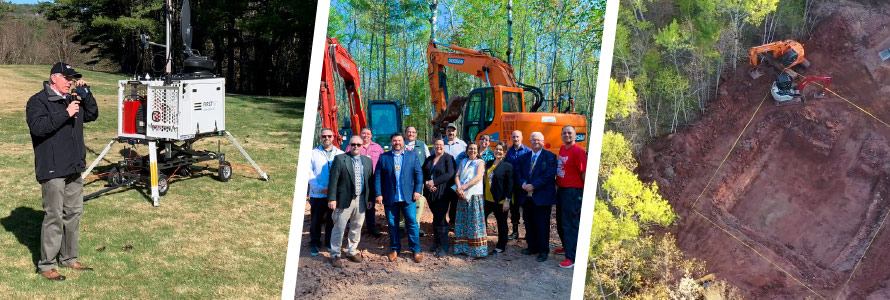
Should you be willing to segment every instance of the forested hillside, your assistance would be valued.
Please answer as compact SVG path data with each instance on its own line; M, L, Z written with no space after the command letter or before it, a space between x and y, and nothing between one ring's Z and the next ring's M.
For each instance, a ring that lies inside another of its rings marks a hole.
M707 275L705 262L688 258L677 246L670 227L678 221L675 209L660 193L657 183L644 183L636 173L640 149L652 140L681 130L710 109L709 102L717 98L722 82L739 68L749 69L747 50L751 47L781 39L806 39L825 14L819 8L821 0L621 0L620 5L606 119L606 131L604 135L587 282L584 296L593 298L700 299L732 299L741 297L739 291L719 278Z

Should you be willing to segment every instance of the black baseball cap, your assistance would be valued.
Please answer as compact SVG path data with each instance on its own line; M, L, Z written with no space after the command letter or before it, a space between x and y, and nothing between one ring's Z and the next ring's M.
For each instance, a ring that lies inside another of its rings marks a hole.
M54 74L59 73L66 77L71 76L75 78L82 78L82 75L76 71L74 69L72 66L67 64L63 62L59 62L52 66L52 68L50 74Z

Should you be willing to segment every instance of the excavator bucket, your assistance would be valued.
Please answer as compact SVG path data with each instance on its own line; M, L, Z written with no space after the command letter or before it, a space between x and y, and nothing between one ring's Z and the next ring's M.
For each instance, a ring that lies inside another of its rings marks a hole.
M438 118L433 121L434 125L434 131L444 130L444 127L449 123L453 122L459 118L462 113L462 109L468 98L464 97L457 96L452 98L447 107L444 113L440 114Z
M760 68L756 67L754 68L753 68L748 71L748 75L753 79L755 80L765 74Z

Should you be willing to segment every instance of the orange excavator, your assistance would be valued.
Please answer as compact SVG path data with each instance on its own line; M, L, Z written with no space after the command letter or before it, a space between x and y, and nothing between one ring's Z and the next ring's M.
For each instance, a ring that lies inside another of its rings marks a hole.
M347 51L338 43L337 39L328 37L324 54L319 99L319 114L322 128L328 128L334 130L334 146L345 149L345 143L340 143L350 136L359 133L361 128L370 127L374 135L373 140L385 148L388 148L389 135L397 131L401 131L402 121L401 107L397 102L389 100L379 100L369 101L367 110L370 114L366 115L366 110L360 92L360 75L358 66ZM344 123L344 128L339 128L339 106L336 99L336 82L334 78L336 72L343 80L346 95L344 103L348 103L348 116Z
M780 72L788 72L791 76L797 78L797 73L790 69L799 65L805 68L809 68L810 62L806 60L803 45L796 41L788 39L788 40L774 42L755 47L749 48L749 62L752 67L749 73L752 79L757 79L765 73L758 68L760 60L766 60L769 64Z
M482 134L490 134L492 142L503 141L509 144L512 131L520 130L526 138L533 132L542 132L545 138L545 149L557 154L562 143L561 136L562 126L573 125L577 131L576 141L581 147L586 149L587 122L585 117L575 112L572 104L562 113L557 111L559 107L565 107L559 103L545 103L543 94L539 88L520 83L515 79L513 67L502 59L492 56L490 50L475 50L438 42L431 40L428 44L427 52L429 85L431 90L431 102L435 110L435 118L431 121L435 134L442 136L447 125L463 116L461 136L465 139L475 141ZM454 97L448 101L445 67L475 76L487 84L487 87L473 89L467 97ZM535 100L529 109L526 105L526 94ZM456 52L442 52L440 46Z

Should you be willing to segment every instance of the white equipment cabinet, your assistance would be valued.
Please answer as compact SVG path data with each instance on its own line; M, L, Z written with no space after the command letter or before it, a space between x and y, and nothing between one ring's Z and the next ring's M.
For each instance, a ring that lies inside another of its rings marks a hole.
M143 139L150 138L154 139L185 140L206 134L225 131L225 86L223 78L199 79L174 80L170 85L164 85L163 81L158 80L146 81L131 81L123 80L119 81L118 121L118 136ZM135 124L128 129L128 122L134 122L131 115L127 115L127 107L126 102L135 102L140 100L148 111L143 124ZM143 131L135 132L131 129L145 127Z

